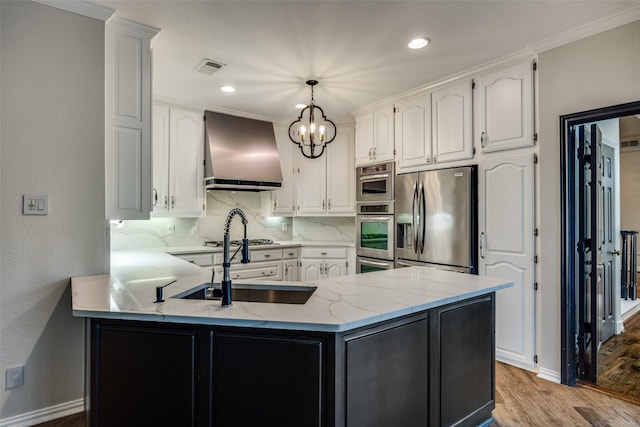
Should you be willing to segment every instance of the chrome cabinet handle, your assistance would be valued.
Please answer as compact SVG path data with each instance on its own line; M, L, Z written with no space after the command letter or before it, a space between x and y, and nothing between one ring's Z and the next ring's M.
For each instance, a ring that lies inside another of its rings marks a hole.
M153 189L153 206L156 206L157 204L158 198L158 194L156 189L154 187Z
M374 147L373 150L373 159L376 159L377 158L376 147Z
M175 206L175 196L171 196L171 208L174 208Z
M372 147L370 147L368 153L369 160L370 159L374 158L372 156Z
M163 199L164 205L164 207L167 208L168 206L168 197L166 196L165 195Z
M264 254L263 256L266 258L270 258L271 256L271 254Z
M322 208L324 211L326 204L326 202L324 198L322 201Z
M480 236L480 240L479 244L480 248L480 255L483 260L485 258L484 253L485 241L484 243L485 237L485 233L483 232L481 232Z
M485 147L486 134L483 130L483 132L481 132L481 136L480 139L481 143L481 147Z
M331 199L328 199L328 210L331 210Z

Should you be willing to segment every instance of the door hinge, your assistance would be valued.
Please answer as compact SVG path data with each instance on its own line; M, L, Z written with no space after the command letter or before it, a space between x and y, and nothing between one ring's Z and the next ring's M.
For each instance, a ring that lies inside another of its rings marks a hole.
M534 231L534 236L538 236L539 232L538 228L535 228Z
M398 108L394 105L393 109L393 113L394 113L398 112Z
M537 265L538 261L538 257L536 254L534 257L534 263L536 263Z
M538 355L534 355L534 363L536 363L537 365L538 361Z
M535 282L534 285L534 290L537 291L538 291L538 282Z
M533 61L532 67L534 72L537 71L537 61Z
M537 132L533 134L533 141L536 142L538 141L538 134Z
M537 164L538 162L538 155L536 154L534 154L533 157L534 164Z
M476 154L476 150L475 145L472 150L472 155L475 155Z
M476 85L475 82L476 81L472 79L471 84L472 91L474 88L475 90Z
M395 158L396 153L396 149L394 147L393 154Z

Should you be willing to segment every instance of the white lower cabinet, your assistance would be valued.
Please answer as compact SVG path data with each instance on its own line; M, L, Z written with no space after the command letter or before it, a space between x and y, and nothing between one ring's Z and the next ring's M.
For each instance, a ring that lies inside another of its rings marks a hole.
M343 276L348 274L347 247L303 247L301 251L301 280L305 281L314 280Z

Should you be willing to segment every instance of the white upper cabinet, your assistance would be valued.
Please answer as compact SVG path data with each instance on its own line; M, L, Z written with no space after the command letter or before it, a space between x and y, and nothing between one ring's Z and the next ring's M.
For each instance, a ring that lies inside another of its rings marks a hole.
M399 172L405 169L431 164L432 160L431 127L431 94L427 94L408 100L400 102L396 105L395 128L395 142L398 149L398 155L397 168Z
M130 219L149 219L151 210L151 55L150 40L160 30L118 18L112 18L105 24L105 195L106 217L113 220Z
M274 129L280 161L283 178L282 186L279 190L265 191L261 193L262 212L263 216L292 216L295 214L296 195L296 188L295 171L297 167L297 157L300 151L297 145L291 142L288 137L288 128L283 125L278 124L274 124Z
M328 215L343 216L355 215L355 180L354 155L354 131L352 127L338 127L336 139L328 145L324 154L320 158L308 159L299 154L297 205L297 215L320 216Z
M472 139L472 88L473 82L468 80L432 92L432 113L433 163L441 163L472 158L474 153Z
M527 61L500 71L484 75L478 78L479 117L476 137L480 141L483 153L529 146L534 145L533 116L533 61Z
M154 105L153 124L153 216L199 217L205 213L204 191L204 154L203 113L179 108L160 105Z
M382 162L394 160L394 107L392 105L370 113L356 117L356 166Z

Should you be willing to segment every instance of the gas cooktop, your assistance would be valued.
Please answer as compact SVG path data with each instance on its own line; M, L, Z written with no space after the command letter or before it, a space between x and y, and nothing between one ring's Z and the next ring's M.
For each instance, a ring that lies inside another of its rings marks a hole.
M275 245L274 241L270 239L248 239L249 245L250 246ZM204 242L204 246L219 247L223 247L223 241L219 240L215 241L208 241ZM236 245L238 246L242 244L242 240L232 240L229 245Z

